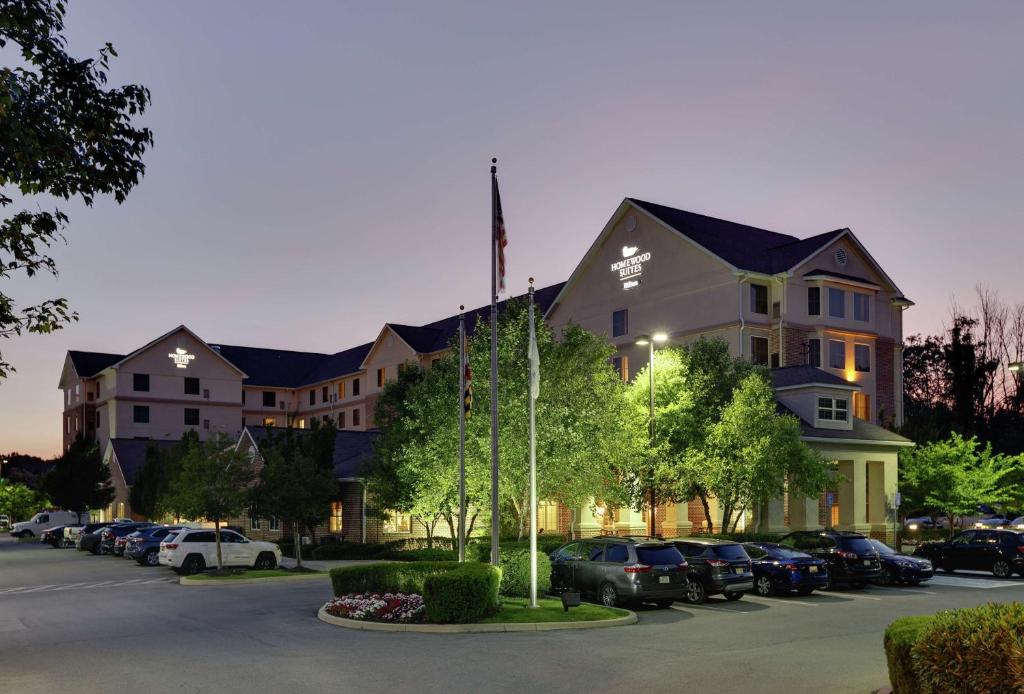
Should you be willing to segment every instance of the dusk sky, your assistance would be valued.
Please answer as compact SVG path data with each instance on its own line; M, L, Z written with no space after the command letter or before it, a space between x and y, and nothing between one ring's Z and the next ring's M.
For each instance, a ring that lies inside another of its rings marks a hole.
M149 86L154 101L143 122L155 132L144 179L122 206L101 198L92 209L69 203L68 245L54 249L61 277L10 281L6 288L22 304L66 295L82 320L55 335L18 337L0 345L18 372L0 384L0 448L51 456L60 449L60 373L66 349L126 353L182 323L210 342L332 352L374 339L385 321L419 324L488 302L490 211L488 165L497 156L508 235L509 290L519 294L532 274L540 287L566 279L624 196L631 196L803 237L849 226L916 306L906 314L906 334L939 331L953 298L971 305L975 284L986 283L1010 303L1024 301L1021 172L1024 161L1024 91L1020 90L1024 3L786 3L438 3L245 2L72 2L67 24L71 52L84 58L109 39L118 51L111 78Z

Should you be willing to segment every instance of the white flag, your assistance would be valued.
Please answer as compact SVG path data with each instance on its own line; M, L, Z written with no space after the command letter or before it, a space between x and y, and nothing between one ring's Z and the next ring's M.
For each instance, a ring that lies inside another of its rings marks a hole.
M540 367L539 352L537 345L534 326L531 320L529 337L530 341L528 357L529 361L529 380L530 396L534 401L539 397L540 375L539 371Z

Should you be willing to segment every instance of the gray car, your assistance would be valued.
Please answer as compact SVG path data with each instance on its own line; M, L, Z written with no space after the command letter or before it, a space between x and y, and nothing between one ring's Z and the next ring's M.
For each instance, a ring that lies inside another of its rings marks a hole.
M629 603L652 602L663 608L684 597L686 592L688 564L674 544L654 539L611 537L596 537L568 543L550 554L552 568L551 581L553 592L578 592L582 595L590 596L610 607Z

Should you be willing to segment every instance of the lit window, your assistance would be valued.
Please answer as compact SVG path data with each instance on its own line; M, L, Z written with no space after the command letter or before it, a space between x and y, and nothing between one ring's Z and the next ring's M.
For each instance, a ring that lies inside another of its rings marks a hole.
M808 315L813 316L819 316L821 313L821 292L820 287L808 287L807 291L808 309Z
M409 514L387 509L385 512L385 519L383 523L383 532L388 533L410 533L411 519Z
M829 340L829 364L830 368L844 370L846 366L846 345L844 341L834 340Z
M855 370L861 372L870 372L870 365L871 361L870 356L870 346L865 344L854 344L854 362Z
M557 502L547 501L542 501L538 503L537 516L537 526L539 534L558 535L558 517L559 515Z
M829 316L837 318L845 318L845 292L840 289L830 287L828 292L829 296Z
M337 387L338 395L339 400L346 398L346 382L342 381L339 382Z
M619 375L622 381L628 382L629 378L629 363L628 356L622 355L624 356L619 356L613 357L612 362L613 367Z
M758 314L768 314L768 286L759 284L750 284L750 312Z
M263 421L264 426L269 427L274 427L275 425L275 418L273 417L265 417Z
M612 318L612 336L616 337L628 334L628 309L613 311Z
M848 400L841 398L818 397L818 420L839 421L845 422L848 418Z
M807 364L814 367L821 367L821 340L817 338L812 338L808 340L807 347Z
M767 337L751 336L750 344L751 346L751 361L755 364L766 366L769 364L769 341Z
M299 429L305 429L306 421L305 419L301 418L299 419L298 420L297 425Z
M342 501L333 501L331 504L331 513L329 521L329 529L331 533L338 533L342 531L343 527Z
M854 417L867 421L871 421L871 400L869 394L861 393L854 393Z
M858 321L868 322L870 318L870 296L866 294L856 293L853 294L854 304L854 319Z

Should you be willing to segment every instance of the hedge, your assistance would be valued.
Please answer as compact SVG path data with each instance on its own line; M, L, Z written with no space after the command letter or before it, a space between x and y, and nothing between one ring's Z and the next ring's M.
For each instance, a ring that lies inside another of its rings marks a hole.
M490 540L468 544L466 552L467 560L473 560L481 562L490 562L491 550ZM540 536L537 540L538 553L547 556L568 542L562 536ZM524 540L504 540L499 542L500 552L529 549L529 539Z
M500 569L489 564L477 563L465 563L452 570L427 575L424 581L422 594L424 599L427 620L437 623L463 623L472 622L497 611L500 605L498 595L502 573Z
M781 534L773 533L739 532L734 533L717 533L713 534L703 533L695 533L689 537L702 538L710 538L733 541L742 543L751 542L765 542L776 543L783 537Z
M530 573L530 553L528 549L506 549L502 548L500 552L501 578L500 591L501 595L513 597L529 597ZM551 561L546 553L538 551L537 564L538 594L543 595L550 589Z
M896 694L966 694L971 693L1024 691L1024 604L1015 603L991 603L977 607L943 612L933 616L902 618L892 623L886 632L884 641L891 682Z
M459 562L407 562L403 563L386 563L334 568L330 572L335 597L349 594L372 592L398 592L422 594L425 579L429 576L445 572L459 567Z

